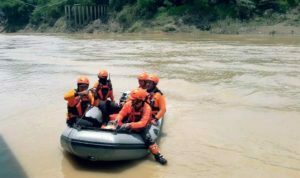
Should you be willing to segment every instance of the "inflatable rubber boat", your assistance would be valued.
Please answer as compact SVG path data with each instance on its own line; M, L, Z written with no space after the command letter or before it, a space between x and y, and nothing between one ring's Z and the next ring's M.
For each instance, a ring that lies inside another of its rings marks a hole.
M92 120L101 124L102 121L101 118L102 117L100 109L96 107L91 107L86 113L83 119L80 119L74 127L67 127L63 132L61 136L61 145L64 150L72 154L82 158L87 159L94 161L110 161L129 160L138 159L144 157L149 154L149 152L145 145L144 141L140 135L136 133L124 132L120 132L114 129L102 129L99 127L94 127L86 125L86 121L90 122ZM151 124L149 130L153 140L157 140L160 134L163 119L160 119L156 125Z

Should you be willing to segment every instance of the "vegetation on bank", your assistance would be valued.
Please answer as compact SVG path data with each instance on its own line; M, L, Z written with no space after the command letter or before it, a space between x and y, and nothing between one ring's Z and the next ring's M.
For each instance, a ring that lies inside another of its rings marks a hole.
M101 22L106 28L102 30L108 30L126 32L135 32L145 28L151 28L166 31L188 31L190 27L202 30L210 30L215 29L218 25L231 24L241 24L254 21L258 23L275 23L290 19L290 25L299 26L300 22L300 0L109 0L109 11L108 18L101 19ZM3 26L5 31L10 32L14 32L24 28L29 25L34 28L44 26L51 27L60 22L64 16L64 6L68 4L71 5L75 4L92 5L102 3L108 0L0 0L0 26ZM81 30L75 29L69 26L69 30Z

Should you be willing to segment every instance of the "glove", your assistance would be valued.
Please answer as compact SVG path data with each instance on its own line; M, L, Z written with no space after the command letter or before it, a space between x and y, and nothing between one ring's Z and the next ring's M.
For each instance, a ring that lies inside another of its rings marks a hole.
M131 125L128 123L124 123L126 124L122 124L119 129L121 131L129 131L131 129Z
M151 121L152 124L156 126L158 125L158 122L159 118L158 120L155 116Z
M120 120L117 119L110 121L115 125L117 126L119 121Z
M108 122L107 125L107 126L111 125L110 126L118 127L118 120L112 120Z

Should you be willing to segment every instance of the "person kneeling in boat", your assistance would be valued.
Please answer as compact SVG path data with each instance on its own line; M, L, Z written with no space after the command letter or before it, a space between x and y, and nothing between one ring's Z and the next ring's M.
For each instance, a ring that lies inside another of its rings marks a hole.
M146 82L147 92L149 93L148 100L152 110L152 123L154 123L154 124L160 119L163 117L166 111L166 103L165 98L162 92L158 89L157 85L159 81L159 77L153 74L149 74Z
M88 89L89 85L89 79L86 77L82 76L77 79L77 89L73 89L69 91L64 95L64 99L68 102L67 105L68 112L67 115L67 120L66 122L69 127L72 127L74 123L76 123L77 118L82 118L88 106L92 106L94 103L94 98L92 94Z
M159 151L158 145L153 141L149 132L148 132L150 127L151 117L151 108L146 102L146 98L148 94L145 90L144 90L140 88L133 90L130 92L129 101L127 101L119 113L116 118L116 121L119 127L119 130L126 130L134 132L141 133L141 135L146 145L154 156L156 160L157 161L161 164L165 164L168 162L167 161L162 155Z
M117 113L120 111L120 107L115 103L114 98L112 85L111 81L108 77L108 71L106 70L100 70L98 74L98 80L94 85L92 89L94 94L95 103L94 105L100 107L98 108L102 111L104 122L108 122L109 118L108 120L110 114Z
M93 89L95 92L95 105L99 105L101 101L105 101L109 100L113 102L114 102L114 98L112 84L110 80L109 78L108 80L108 74L107 70L100 70L98 74L98 81L93 85Z
M148 89L146 87L146 82L148 78L148 74L146 72L142 72L144 73L139 74L137 78L138 79L139 87L139 88L146 89L144 90Z

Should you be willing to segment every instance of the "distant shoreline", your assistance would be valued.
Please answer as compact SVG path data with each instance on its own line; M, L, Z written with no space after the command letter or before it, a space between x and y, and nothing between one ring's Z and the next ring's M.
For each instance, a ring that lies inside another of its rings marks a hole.
M257 1L253 0L233 1L186 1L182 0L178 1L171 0L161 1L107 1L100 3L87 2L81 4L76 4L76 8L72 2L65 3L62 2L53 7L48 3L44 4L38 1L35 5L31 6L14 1L4 0L0 5L0 32L39 33L86 33L90 34L109 33L121 34L126 33L197 33L220 34L261 34L274 36L275 35L300 35L300 5L298 0L284 1ZM99 14L102 4L102 15ZM87 5L91 6L88 11ZM94 8L93 12L90 8ZM88 15L88 18L83 17Z
M246 23L226 19L212 24L211 28L208 30L203 30L199 29L192 25L167 25L148 27L140 26L137 30L131 31L121 29L120 25L116 22L111 22L103 23L99 20L94 21L84 27L79 29L75 29L71 27L67 27L66 22L64 18L60 18L53 26L49 26L45 24L38 26L34 26L30 24L24 28L13 33L77 33L86 33L90 34L111 33L121 34L124 33L133 33L131 34L140 33L179 33L196 33L219 34L227 34L231 35L236 34L240 34L242 35L247 34L260 35L258 34L267 35L300 35L300 26L295 26L287 24L284 22L279 23L270 25L262 23L256 23L251 21ZM3 27L0 26L0 33L12 33L10 32L5 32ZM169 28L169 30L165 30L164 28Z
M188 24L180 23L180 19L173 19L173 17L167 17L168 21L164 22L151 20L152 21L137 21L133 26L125 28L122 24L113 19L108 19L105 23L98 19L80 28L75 28L69 25L68 24L64 17L59 18L52 26L45 24L41 24L37 26L28 23L26 26L15 32L5 32L5 27L0 25L0 33L47 33L86 34L84 33L91 34L112 33L119 34L130 33L134 34L141 33L145 34L162 33L194 33L217 34L224 34L233 35L237 34L244 35L250 34L257 35L300 35L300 22L298 23L296 16L292 16L283 20L278 20L280 17L273 19L258 17L245 22L235 19L230 18L216 21L217 22L210 22L209 29L204 30L196 27L196 24Z

